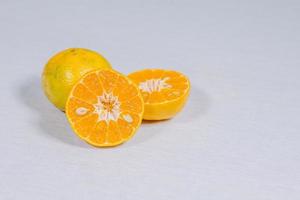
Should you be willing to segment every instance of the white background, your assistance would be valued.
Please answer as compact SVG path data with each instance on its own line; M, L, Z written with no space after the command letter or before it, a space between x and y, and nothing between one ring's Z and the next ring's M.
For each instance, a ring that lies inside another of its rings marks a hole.
M173 1L81 1L77 0L43 1L18 1L0 0L0 67L1 71L0 120L0 200L29 199L47 200L62 199L136 199L163 200L168 199L241 200L300 200L300 1ZM116 148L100 149L92 147L77 138L70 128L63 113L52 106L42 92L40 76L44 65L52 54L69 47L84 47L98 51L106 57L116 69L126 74L139 69L151 67L173 69L183 72L191 79L192 89L189 101L183 112L171 120L157 123L144 123L132 140Z

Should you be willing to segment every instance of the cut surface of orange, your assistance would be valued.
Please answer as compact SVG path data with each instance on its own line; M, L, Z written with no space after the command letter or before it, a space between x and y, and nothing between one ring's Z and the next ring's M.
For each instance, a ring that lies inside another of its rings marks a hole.
M144 104L143 99L139 90L135 83L125 76L112 70L97 70L86 74L74 85L71 91L66 104L66 113L68 120L74 131L80 138L93 145L101 147L118 145L130 139L139 127L140 126L144 110Z
M145 105L145 109L143 118L147 120L160 120L172 118L174 116L180 111L181 111L185 104L189 95L190 88L190 84L189 80L186 76L181 73L172 70L154 69L146 69L141 71L133 72L127 76L136 83L139 88L144 100Z

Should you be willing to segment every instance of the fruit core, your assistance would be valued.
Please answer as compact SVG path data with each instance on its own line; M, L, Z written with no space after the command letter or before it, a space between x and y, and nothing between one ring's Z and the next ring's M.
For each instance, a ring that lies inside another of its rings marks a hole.
M138 88L142 90L142 92L146 92L150 93L155 92L159 92L163 89L169 88L173 87L169 84L165 82L171 78L168 77L166 77L162 79L150 79L140 83Z
M115 96L111 93L105 93L105 92L100 96L98 96L98 102L92 106L94 106L94 113L98 114L98 121L106 121L108 124L110 120L115 121L117 121L120 115L120 107L121 103L119 101L117 96Z
M117 121L120 116L121 112L120 106L121 104L117 96L115 96L111 93L107 93L105 91L102 95L97 97L97 103L93 104L94 109L93 112L94 114L95 112L98 116L98 122L103 121L104 121L107 123L112 120L113 121ZM87 113L88 111L87 109L83 107L79 107L78 109L77 107L76 114L79 115L83 115Z

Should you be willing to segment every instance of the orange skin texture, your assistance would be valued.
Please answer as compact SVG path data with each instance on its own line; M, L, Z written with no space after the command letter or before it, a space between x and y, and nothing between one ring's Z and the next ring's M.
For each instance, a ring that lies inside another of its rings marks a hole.
M100 69L111 69L110 63L101 55L94 51L88 49L80 48L71 48L59 52L49 59L49 60L45 66L42 75L42 85L44 92L51 103L64 112L67 98L72 87L84 74L93 70Z

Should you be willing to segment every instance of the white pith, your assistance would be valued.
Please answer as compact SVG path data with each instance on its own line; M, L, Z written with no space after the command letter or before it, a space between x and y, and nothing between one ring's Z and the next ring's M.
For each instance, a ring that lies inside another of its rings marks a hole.
M112 93L104 93L100 96L98 96L98 102L92 106L94 106L94 114L95 112L98 116L98 122L101 121L106 121L108 124L110 120L115 121L117 121L120 115L120 107L121 103L119 102L118 97L113 95Z
M139 85L139 89L143 91L141 92L146 92L150 93L155 92L159 92L163 89L169 88L173 87L169 84L165 82L171 78L168 77L166 77L162 79L150 79L140 83Z
M129 114L121 114L121 107L120 109L121 104L117 96L115 96L111 93L103 93L102 95L98 97L97 103L93 104L94 109L93 112L97 114L98 118L97 122L104 121L108 124L110 120L115 121L117 121L120 117L128 123L132 123L133 119L131 115ZM90 110L84 107L78 107L75 111L76 114L80 116L86 115Z

